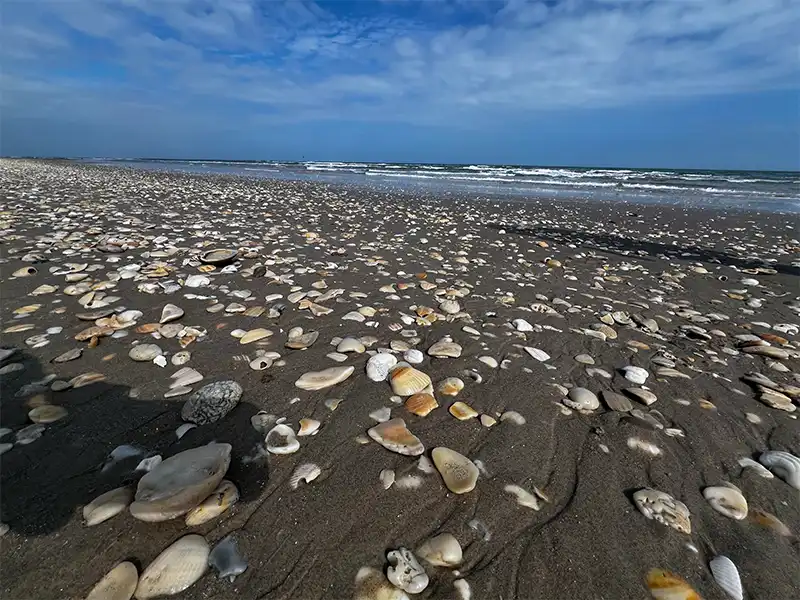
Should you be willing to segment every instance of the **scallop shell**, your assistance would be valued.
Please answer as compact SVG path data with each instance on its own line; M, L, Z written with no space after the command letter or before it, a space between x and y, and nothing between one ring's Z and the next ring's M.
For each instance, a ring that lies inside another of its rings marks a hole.
M124 511L131 503L134 497L134 492L131 487L126 486L111 490L97 497L84 507L82 513L86 526L93 526L101 523L111 518Z
M321 390L337 384L347 379L354 371L354 366L340 367L332 367L321 371L304 373L295 383L295 386L301 389L308 390Z
M421 392L431 385L431 380L428 375L410 366L402 366L391 371L389 378L393 392L400 396L411 396Z
M143 476L138 485L135 500L130 508L131 514L139 520L154 522L172 519L188 512L195 507L215 490L224 477L230 463L231 445L222 443L212 443L207 445L184 451L165 460L152 470Z
M781 451L769 451L762 453L759 457L759 462L795 489L800 490L800 458L787 452Z
M102 578L92 589L85 600L131 600L136 589L139 577L138 571L135 565L131 562L125 561L117 565Z
M239 492L235 484L228 480L222 480L217 488L204 500L197 506L187 513L185 521L187 526L191 527L200 525L217 517L230 508L239 498Z
M645 488L634 493L633 499L638 509L646 518L654 520L662 524L687 534L691 533L690 514L686 505L664 492L649 488Z
M716 582L733 600L743 600L743 591L740 576L738 570L733 562L728 558L724 556L717 556L709 562L709 566Z
M210 549L205 539L201 535L190 534L180 539L164 550L143 572L136 588L135 595L138 600L146 600L160 596L177 594L187 589L202 577L206 570Z
M727 517L737 520L741 520L747 517L748 511L748 506L746 500L739 490L726 486L712 486L704 489L702 493L713 509Z
M649 589L652 596L655 600L702 600L698 593L684 580L677 575L661 569L653 569L648 572L646 580Z
M307 484L316 479L321 474L321 470L319 466L313 463L304 463L297 467L289 479L289 484L292 489L297 489L301 481L305 482Z
M419 393L411 396L405 401L405 406L408 411L418 416L425 417L433 410L439 406L433 395L425 393Z

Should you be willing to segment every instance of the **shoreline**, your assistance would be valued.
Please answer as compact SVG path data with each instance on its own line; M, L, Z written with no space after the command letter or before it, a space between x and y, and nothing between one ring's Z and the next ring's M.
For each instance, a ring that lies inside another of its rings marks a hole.
M2 160L1 164L2 329L31 323L29 331L3 334L3 348L17 348L0 365L20 364L2 375L2 426L12 429L0 441L14 443L2 456L2 588L7 598L82 598L118 561L132 560L140 572L166 547L189 532L202 534L212 546L232 534L249 568L232 583L210 571L176 598L353 599L359 568L387 569L386 552L402 547L414 550L433 536L450 532L463 548L463 562L453 569L423 564L431 583L414 599L454 599L464 579L475 598L536 599L646 598L648 570L658 567L676 573L708 600L725 599L707 564L720 554L737 564L747 597L789 600L800 586L797 542L752 517L760 510L776 516L795 536L800 529L798 490L738 462L774 449L800 455L797 413L768 406L741 377L758 371L780 386L800 386L798 339L800 244L789 220L777 213L575 200L517 202L231 176L151 172L60 162ZM126 511L93 528L81 524L81 508L103 492L139 481L135 468L142 456L168 456L215 441L233 446L228 478L238 487L241 499L215 519L189 528L182 517L156 524L139 521ZM448 447L469 458L480 471L474 491L455 495L423 460L389 451L365 435L388 410L421 440L428 460L434 447ZM365 364L380 349L402 361L407 348L420 350L439 407L424 417L410 413L387 382L368 379ZM93 323L79 320L81 295L66 295L68 262L109 297L109 309L142 312L124 336L75 341L74 337ZM184 401L205 384L231 379L244 388L241 401L227 416L177 437ZM185 395L168 397L181 337L135 330L158 320L167 302L185 311L174 323L201 329L187 364L203 376ZM270 454L252 420L261 410L297 430L300 418L319 420L319 433L299 438L299 450L287 455ZM643 516L633 497L642 487L662 490L687 505L692 533L682 533ZM707 502L702 492L727 481L743 491L752 513L740 522L722 515ZM31 424L28 412L43 402L68 412L29 444L15 443L16 434ZM326 390L303 390L294 384L308 371L351 365L354 374ZM215 247L239 250L229 269L202 270L198 254ZM130 349L146 343L159 345L168 360L165 367L129 359ZM645 368L654 403L637 400L624 368ZM562 392L583 387L600 399L582 415ZM306 350L285 347L292 327L320 333ZM97 383L54 391L51 384L88 373L103 374ZM102 470L111 451L125 444L145 453ZM320 476L293 489L292 475L304 463L318 464ZM337 338L356 337L364 348L331 358ZM448 335L460 347L449 357L432 357L430 349ZM273 334L245 345L231 332L268 328ZM749 335L771 345L773 357L746 352ZM459 421L449 410L459 400L475 410L475 417ZM440 382L460 377L464 387L455 397L441 393ZM343 292L321 301L318 315L301 304L338 288ZM281 355L262 371L249 365L269 351ZM611 391L629 399L626 411L608 404ZM81 357L61 363L51 361L76 347ZM380 473L393 470L394 484L385 490ZM539 498L522 505L516 488ZM203 276L200 287L186 287L189 276ZM34 276L10 275L33 265ZM525 347L547 353L539 361ZM30 296L44 285L58 288Z

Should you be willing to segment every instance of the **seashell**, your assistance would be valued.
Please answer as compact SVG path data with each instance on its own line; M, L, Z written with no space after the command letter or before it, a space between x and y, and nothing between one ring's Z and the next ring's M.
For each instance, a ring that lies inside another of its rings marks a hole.
M377 569L370 567L362 567L356 575L355 582L355 591L353 596L353 600L409 600L409 596L404 591L397 588L388 581L382 572Z
M239 498L239 492L236 486L230 481L223 479L214 491L197 506L186 514L185 522L187 526L192 527L200 525L209 521L217 517L230 508Z
M336 350L341 353L355 352L360 354L366 351L366 347L364 345L360 340L350 337L346 337L338 344Z
M765 511L755 509L749 512L749 515L752 520L758 524L771 530L777 534L784 537L792 537L792 532L788 527L775 516Z
M578 411L584 413L593 411L598 409L600 405L597 396L588 389L580 387L574 387L569 390L567 397L561 400L565 405Z
M178 427L175 432L178 439L181 439L187 433L192 429L197 427L197 425L190 423L185 423Z
M244 336L239 339L240 344L247 344L267 338L273 335L272 331L267 329L259 328L248 331Z
M773 473L768 469L759 463L750 458L746 457L738 460L738 464L743 468L749 467L755 470L760 476L769 479L775 478L774 477Z
M20 324L11 326L4 329L3 332L5 334L16 333L28 331L34 329L35 325L30 323L26 324Z
M122 512L131 504L134 498L134 491L130 486L120 487L104 493L97 497L84 507L82 512L84 520L86 526L93 526L104 522Z
M541 507L537 498L531 493L517 485L510 484L505 486L504 490L517 498L517 502L522 506L538 511Z
M160 596L177 594L187 589L203 576L206 570L210 549L208 543L201 535L191 534L181 538L163 551L143 572L136 587L135 596L138 600L146 600Z
M58 287L53 285L43 284L34 289L30 294L34 296L50 294L58 290Z
M321 422L313 419L307 418L301 418L299 424L300 422L300 428L297 434L299 436L304 436L315 435L318 431L321 425Z
M260 411L260 412L252 416L250 420L253 427L256 431L265 435L273 425L277 419L276 415L269 414L264 411Z
M385 469L380 472L379 478L384 489L389 489L395 481L395 472L390 469Z
M428 375L409 366L401 366L392 370L389 375L389 379L393 392L400 396L410 396L421 392L431 385L431 381Z
M622 390L630 396L639 401L647 406L652 404L657 401L657 396L648 390L641 388L626 388Z
M434 464L441 475L448 489L452 492L458 494L463 494L473 490L476 484L479 473L478 469L473 462L466 457L455 451L445 447L436 447L432 452L432 457Z
M728 558L724 556L717 556L709 562L709 567L718 585L726 592L728 596L735 600L743 600L743 591L740 576L738 570L733 562Z
M413 414L421 417L425 417L433 410L439 406L433 395L425 393L418 393L411 396L406 400L405 405L406 409Z
M460 378L452 377L448 377L437 384L437 391L443 395L452 396L456 396L464 387L464 382Z
M637 437L632 437L627 439L627 446L632 449L638 449L652 456L660 456L662 453L661 449L653 443L641 439Z
M222 480L229 466L231 449L229 444L213 443L181 452L165 460L141 478L138 485L135 500L130 508L131 515L142 521L156 522L172 519L188 512L209 496Z
M542 350L526 346L522 348L533 358L541 362L545 362L551 358L549 354L548 354Z
M223 418L238 404L243 392L242 387L234 381L228 380L211 383L201 388L190 397L183 406L181 412L181 417L186 421L202 425L216 422Z
M512 423L519 426L524 425L526 422L525 418L519 413L515 411L505 411L500 417L500 422L507 422Z
M769 451L762 453L759 457L759 462L796 490L800 490L800 458L787 452L779 451Z
M394 355L387 353L378 353L373 356L367 361L366 368L367 377L372 381L379 382L384 381L388 378L390 370L397 364L397 360Z
M300 448L300 444L296 437L294 430L286 424L277 424L266 435L265 441L268 451L273 454L290 454L295 452Z
M256 358L249 363L249 367L254 370L264 370L272 366L273 362L272 358L262 357L264 356Z
M118 564L101 579L92 589L85 600L131 600L136 589L139 577L138 571L135 565L127 560Z
M175 366L180 366L185 364L190 361L191 356L191 352L187 351L179 351L173 355L171 359L171 363Z
M661 569L653 569L648 572L646 582L652 596L655 600L703 600L700 596L686 581L674 574Z
M380 423L388 421L391 417L391 407L384 407L369 413L370 418Z
M301 389L308 390L322 390L337 384L347 379L354 371L354 366L340 367L332 367L321 371L304 373L295 383L295 386Z
M32 314L41 308L42 304L32 304L30 305L26 305L16 309L13 312L13 314L19 316Z
M603 401L612 410L620 412L629 412L633 407L629 399L619 394L605 390L604 389L601 393Z
M213 249L200 255L200 261L207 264L218 265L216 266L223 265L232 261L237 257L238 251L231 249Z
M453 358L457 358L461 356L462 350L462 346L446 338L435 343L428 349L427 353L431 356L440 358L444 358L448 357Z
M77 376L68 382L68 386L76 389L82 387L95 383L105 381L106 379L105 375L99 373L91 372L83 374Z
M289 484L292 489L297 489L301 481L305 482L307 485L317 478L321 475L321 470L319 466L313 463L304 463L297 467L292 474L289 480Z
M411 551L406 548L402 547L397 550L394 550L387 553L387 559L390 564L387 570L387 578L394 586L414 595L421 592L428 586L429 580L428 576Z
M163 352L160 347L154 344L138 344L129 350L129 357L133 360L139 362L149 362L163 354Z
M173 304L168 303L163 307L159 323L164 324L177 320L184 316L184 310L177 306Z
M638 509L646 518L654 520L662 524L687 534L691 534L690 514L688 508L681 502L664 492L649 488L645 488L634 493L633 498Z
M625 378L630 381L639 385L643 385L649 376L649 372L641 367L631 366L627 366L621 369Z
M439 308L442 312L446 314L453 315L459 313L461 309L460 304L455 300L445 300L439 304Z
M748 506L745 498L738 490L727 486L709 486L702 491L705 498L711 505L713 509L727 517L738 520L746 518L748 511Z
M39 271L34 267L30 266L28 267L24 267L17 270L12 273L12 277L27 277L36 275Z
M449 407L448 412L457 419L462 421L474 418L478 416L478 412L468 405L460 401L454 403Z
M75 341L85 341L97 337L105 337L113 334L115 330L110 327L97 326L93 326L83 330L74 336Z
M219 578L226 578L232 583L237 576L245 572L249 565L239 553L236 540L232 535L228 535L216 545L209 555L208 562L217 572Z
M49 424L57 421L67 416L67 410L60 406L46 404L42 404L32 409L28 414L28 418L34 423Z
M377 442L390 451L405 455L414 456L421 455L424 451L424 447L420 440L408 430L402 418L395 418L370 428L367 432L370 438Z
M426 541L416 549L416 554L421 558L432 565L441 567L454 568L461 564L463 557L463 551L457 539L451 533L443 533L432 538Z

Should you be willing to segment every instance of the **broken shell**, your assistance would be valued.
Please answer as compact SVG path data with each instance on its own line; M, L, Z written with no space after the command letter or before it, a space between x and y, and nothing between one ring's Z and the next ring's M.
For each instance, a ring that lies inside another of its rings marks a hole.
M265 440L266 446L268 451L273 454L277 454L281 455L294 453L300 448L300 444L296 437L294 430L286 424L278 424L271 429L267 434Z
M690 514L688 509L685 505L668 494L655 489L645 488L634 493L633 498L638 509L646 518L654 520L662 524L687 534L691 534Z
M418 393L411 396L405 401L405 406L408 411L418 416L423 417L428 415L433 410L439 406L435 398L431 394L423 393Z
M424 373L409 366L402 366L391 371L389 378L393 392L400 396L410 396L421 392L431 385L430 377Z
M222 480L215 490L196 507L187 513L185 520L186 525L190 527L198 526L215 518L230 508L239 498L239 492L236 486L230 481L226 480Z
M416 456L424 453L424 447L420 440L408 430L403 419L399 418L395 418L375 426L367 431L369 437L389 450L403 455Z
M443 533L432 538L423 543L417 550L416 553L419 557L435 566L452 568L460 565L463 559L463 551L457 539L451 533Z
M298 466L294 471L289 480L289 484L292 489L297 489L301 481L305 482L307 484L318 478L321 473L321 470L319 466L313 463L305 463Z
M296 387L306 390L321 390L337 384L347 379L354 371L354 366L340 367L332 367L321 371L304 373L295 383Z
M703 494L706 499L717 512L732 519L741 520L745 519L748 513L748 506L746 500L742 494L737 490L727 486L711 486L704 489Z

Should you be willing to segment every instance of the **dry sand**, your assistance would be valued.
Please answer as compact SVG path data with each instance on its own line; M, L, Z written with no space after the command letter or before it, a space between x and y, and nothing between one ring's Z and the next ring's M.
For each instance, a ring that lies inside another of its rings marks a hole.
M69 411L29 445L16 444L2 455L1 596L10 600L83 598L102 576L123 559L143 569L169 544L189 532L201 533L213 545L232 532L249 567L232 583L210 572L177 598L351 599L355 575L363 565L385 570L387 550L417 547L434 534L451 532L464 548L464 562L454 570L426 565L431 584L416 598L461 598L453 580L464 578L476 599L634 599L650 597L644 577L654 567L680 574L706 599L727 598L710 573L708 560L723 554L737 564L747 599L791 600L800 588L798 538L782 536L749 517L739 522L717 513L703 497L703 488L729 481L741 489L751 509L775 514L793 533L800 530L799 492L778 477L767 479L736 461L771 449L800 454L800 430L794 413L767 407L740 377L758 371L779 383L798 385L798 244L795 216L572 201L554 202L424 196L313 184L157 173L44 162L2 161L0 169L3 328L32 323L30 331L3 334L2 347L18 349L2 363L25 367L2 374L2 444L27 425L30 407L45 401ZM130 328L127 338L102 337L93 349L72 337L92 323L77 320L79 296L64 295L65 276L51 273L68 262L102 266L86 281L100 282L124 265L160 262L170 269L166 277L123 279L105 293L121 297L110 307L140 310L138 325L156 322L168 301L186 310L179 323L204 327L208 334L186 347L203 382L233 379L245 390L239 405L223 419L176 437L186 396L163 398L176 367L134 362L127 355L134 341L156 343L171 356L181 349L176 338L155 340ZM142 476L132 471L142 456L100 471L111 450L126 443L165 457L213 441L232 443L233 457L227 477L239 487L241 500L215 520L189 529L182 518L160 523L143 523L125 512L93 528L82 525L81 508L98 495ZM304 391L293 384L304 373L334 366L332 337L376 336L371 352L409 338L422 353L447 334L463 347L460 358L426 358L418 367L436 383L447 377L461 377L466 385L456 399L436 393L440 407L422 419L393 401L390 385L365 376L366 353L349 355L343 365L355 365L355 374L328 390ZM403 419L427 450L446 445L483 467L473 492L450 494L438 473L418 470L418 460L357 439L376 423L368 414L384 406ZM646 368L657 401L649 407L633 400L640 413L616 412L603 405L586 415L565 409L557 385L586 387L596 393L634 387L618 370L630 364ZM303 416L323 422L318 435L303 438L296 454L257 456L265 437L251 426L251 417L263 409L296 429ZM241 249L237 273L208 272L209 286L144 293L137 287L199 274L195 258L202 245ZM649 486L683 501L691 513L691 535L644 518L632 500L633 492ZM345 293L322 304L334 312L317 317L285 299L294 285L307 292L320 280ZM601 340L583 333L613 310L655 319L659 331L614 323L618 339ZM785 337L786 358L776 359L739 352L744 333ZM269 294L281 294L287 306L279 318L205 311L215 303L270 307ZM54 373L60 382L90 371L106 375L103 382L58 392L23 387ZM457 399L496 419L507 410L520 412L526 423L458 421L446 410ZM389 328L415 306L430 306L442 315L436 322L402 325L408 337ZM308 350L285 349L286 333L295 325L321 334ZM460 313L445 319L435 290L464 289ZM311 462L322 469L319 478L292 491L288 481L297 465ZM539 511L519 505L505 486L544 492ZM258 349L279 352L283 363L255 372L248 365ZM260 327L275 332L265 341L243 346L230 332ZM655 357L671 357L683 378L658 376ZM388 468L411 489L383 488L378 474ZM612 378L588 374L578 355L589 354ZM341 317L365 305L378 311L362 324ZM80 359L56 365L51 359L76 346L85 348ZM64 327L36 349L25 341L53 327ZM635 437L659 447L657 458L628 445ZM246 274L259 262L284 279ZM686 324L717 331L704 340L687 333ZM552 358L539 363L523 347L542 349ZM31 303L42 307L17 320L13 311ZM53 294L29 296L44 283L59 287ZM515 318L533 323L534 332L515 331ZM117 255L98 248L115 242L128 245ZM531 311L534 302L550 306L558 315ZM173 247L174 253L158 260L146 253ZM39 271L31 277L11 276L28 265ZM491 356L502 366L492 369L477 358ZM324 405L329 398L344 399L334 412ZM235 290L251 290L248 300L229 296ZM424 292L418 273L438 287ZM479 372L482 382L461 373L467 368ZM674 435L640 417L648 414Z

